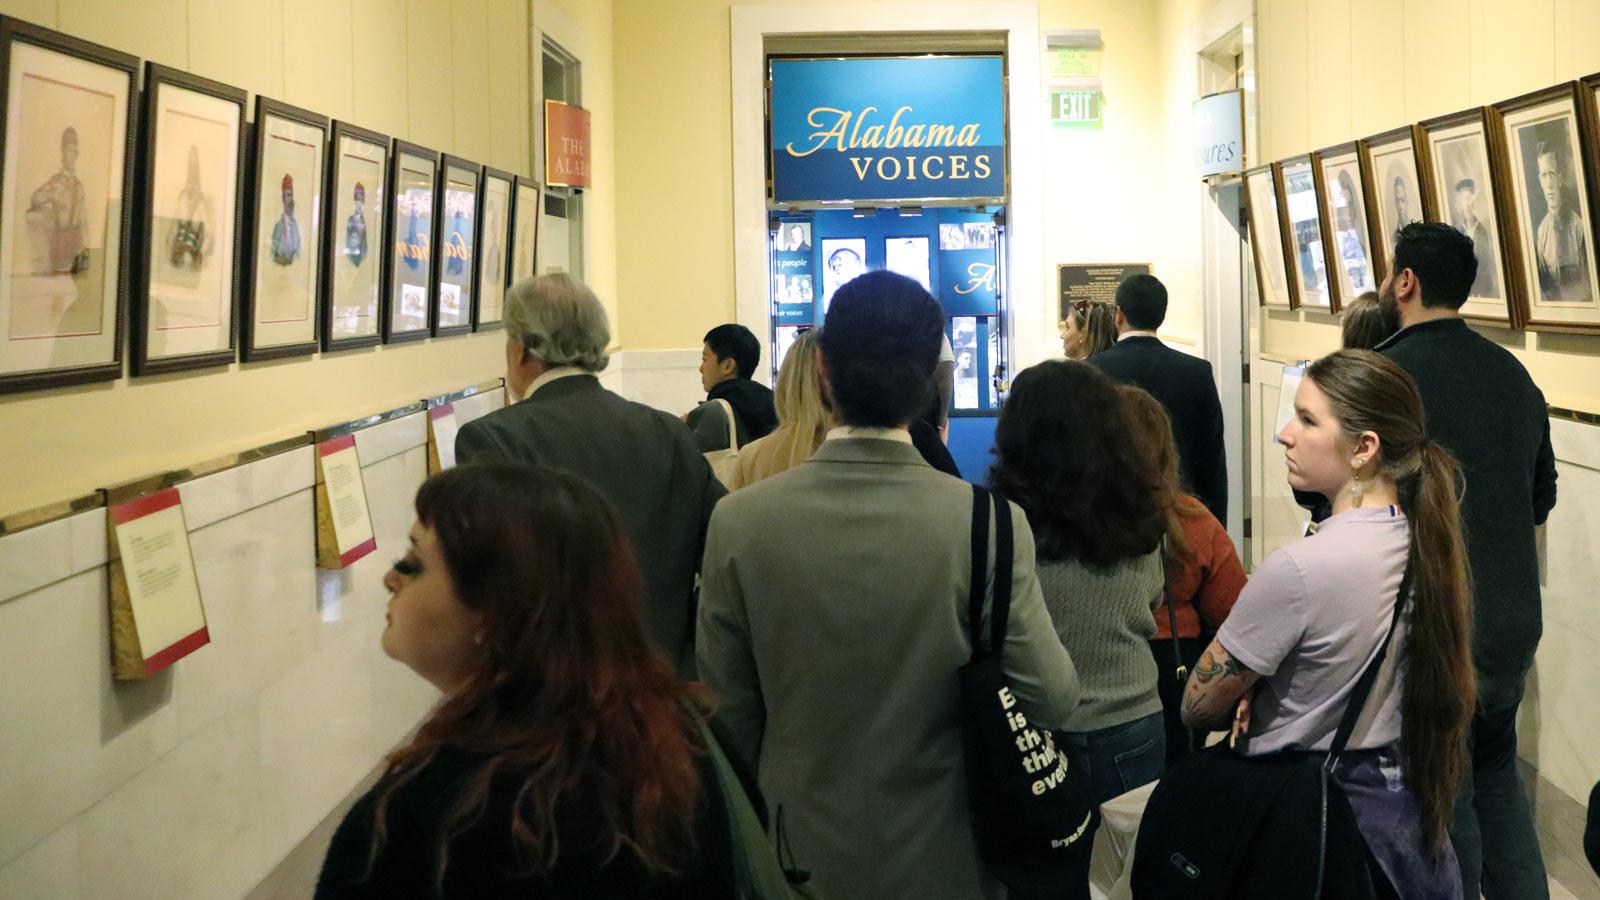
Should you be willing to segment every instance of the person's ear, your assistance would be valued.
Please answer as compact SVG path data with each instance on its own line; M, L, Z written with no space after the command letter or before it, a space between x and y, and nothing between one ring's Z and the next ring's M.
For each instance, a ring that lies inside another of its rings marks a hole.
M737 371L737 361L732 357L724 359L719 359L717 363L717 372L724 378L731 378L735 376Z
M1375 432L1368 430L1357 436L1352 457L1352 466L1354 470L1360 471L1379 459L1381 450L1381 440Z

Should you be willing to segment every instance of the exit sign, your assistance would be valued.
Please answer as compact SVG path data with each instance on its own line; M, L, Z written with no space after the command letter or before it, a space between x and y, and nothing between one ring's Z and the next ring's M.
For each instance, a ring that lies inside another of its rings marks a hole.
M1059 127L1097 128L1101 127L1101 115L1102 95L1099 90L1055 90L1050 92L1051 117L1054 124Z

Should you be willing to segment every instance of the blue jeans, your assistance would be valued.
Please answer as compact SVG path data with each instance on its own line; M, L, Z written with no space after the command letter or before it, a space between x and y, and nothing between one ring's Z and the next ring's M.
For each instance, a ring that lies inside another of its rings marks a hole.
M1165 729L1162 713L1156 712L1130 722L1091 732L1062 732L1057 735L1068 756L1069 765L1087 777L1092 802L1096 805L1158 779L1164 771L1165 753Z

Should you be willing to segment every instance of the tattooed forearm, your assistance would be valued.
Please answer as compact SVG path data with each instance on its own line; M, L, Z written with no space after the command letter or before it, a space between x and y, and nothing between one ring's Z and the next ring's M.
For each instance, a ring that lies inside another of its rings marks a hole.
M1196 729L1219 729L1227 727L1233 710L1239 699L1255 684L1259 676L1230 654L1215 640L1204 653L1192 673L1184 694L1181 713L1186 724Z

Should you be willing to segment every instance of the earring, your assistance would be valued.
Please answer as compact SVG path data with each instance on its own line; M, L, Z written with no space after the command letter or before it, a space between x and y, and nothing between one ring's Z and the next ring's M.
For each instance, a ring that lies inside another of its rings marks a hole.
M1350 489L1352 505L1359 507L1364 493L1367 487L1366 482L1362 481L1359 476L1359 465L1356 461L1352 461L1353 478Z
M484 645L485 639L484 634L480 632L474 636L474 641L475 645L480 646Z

